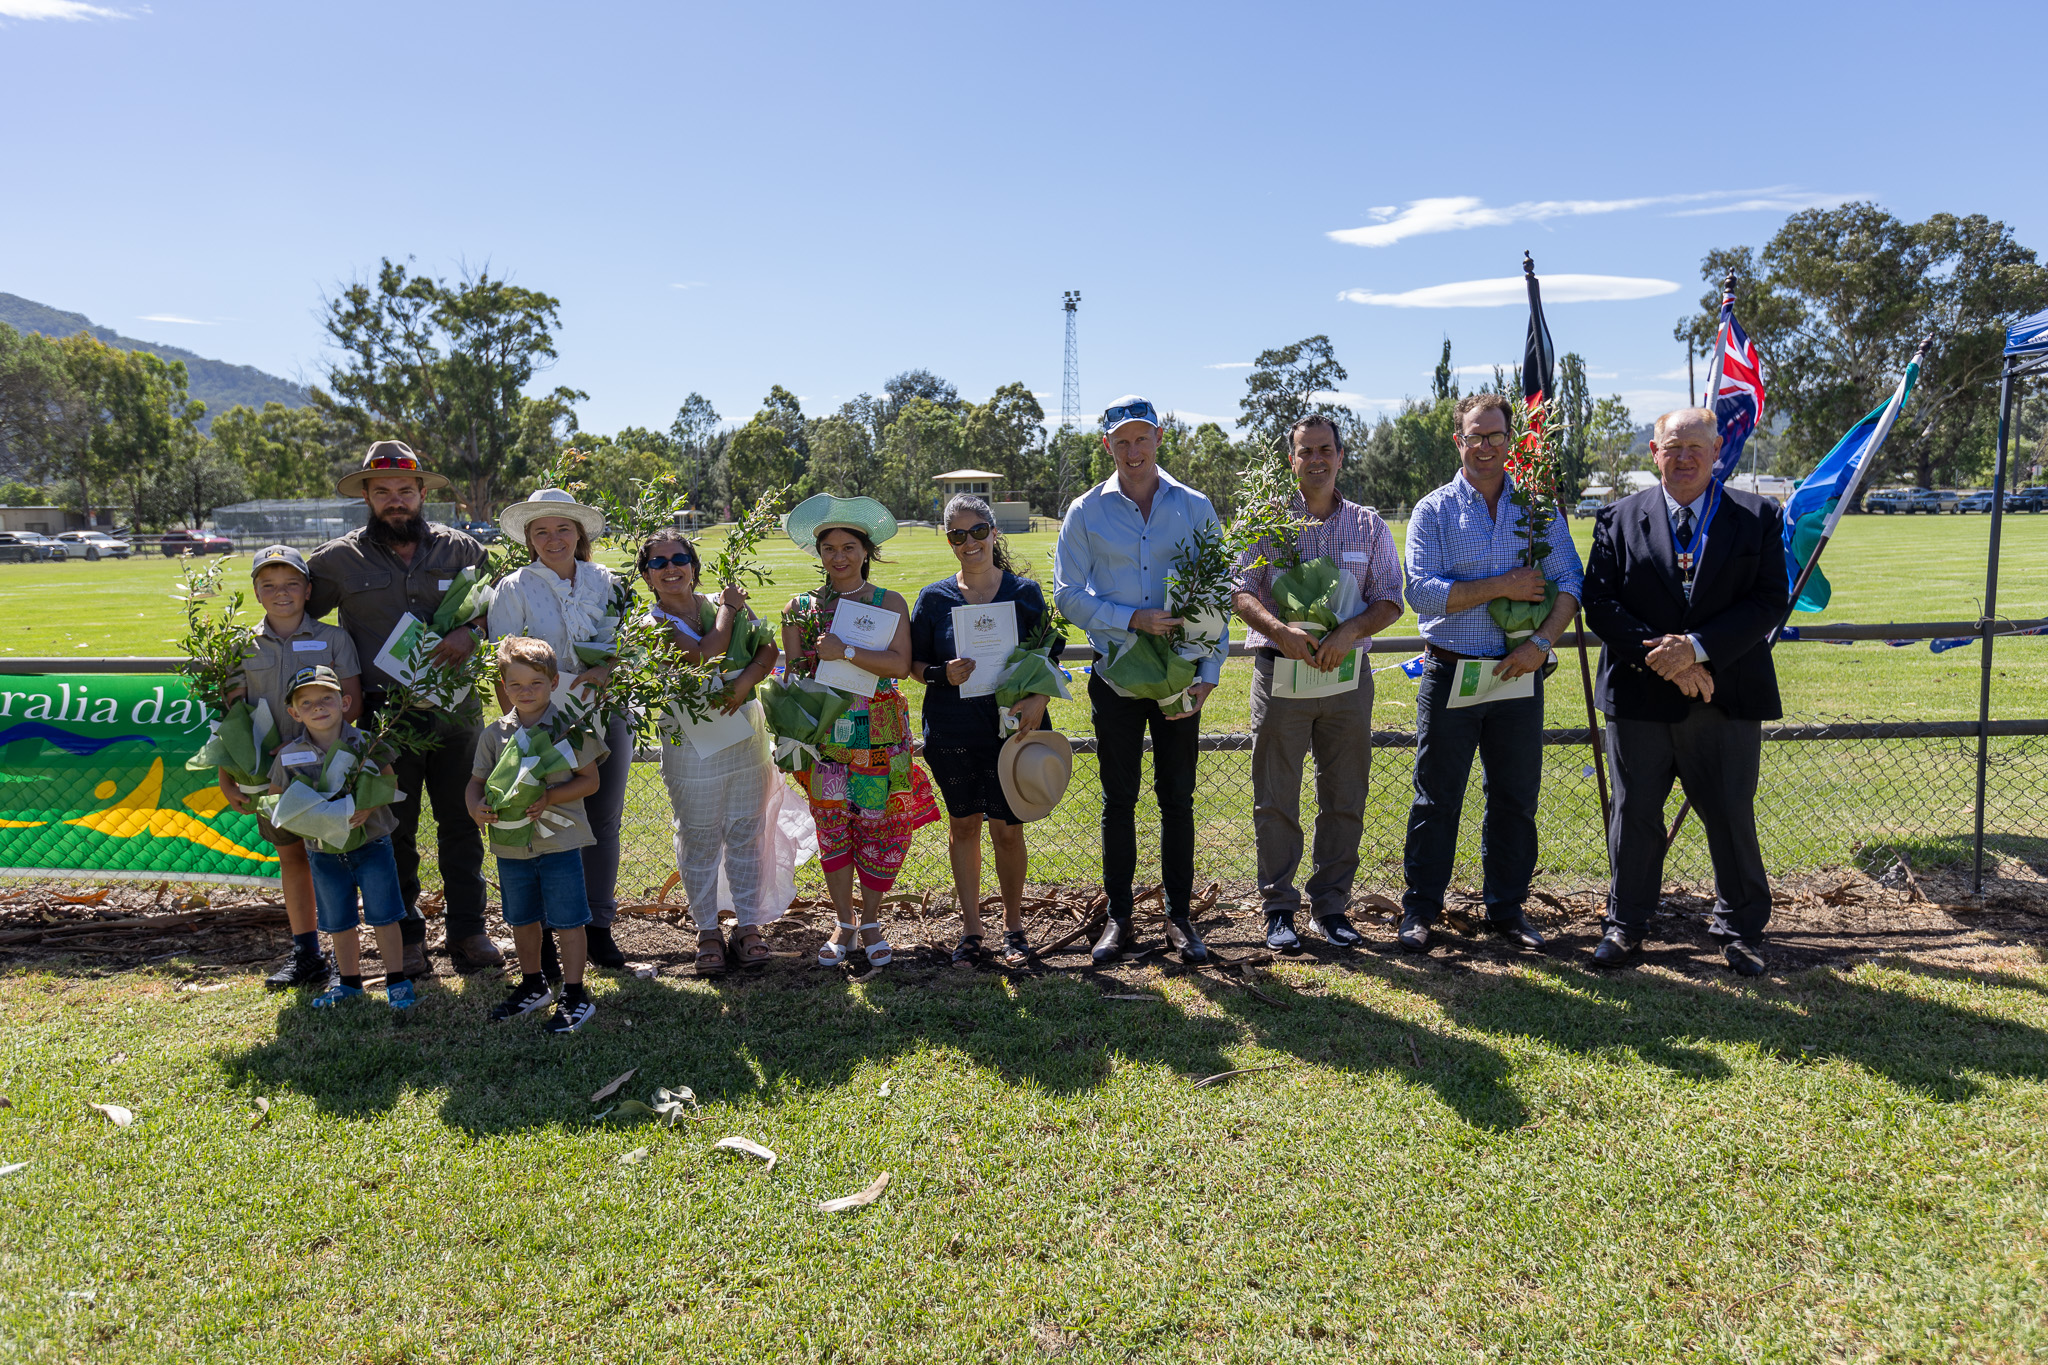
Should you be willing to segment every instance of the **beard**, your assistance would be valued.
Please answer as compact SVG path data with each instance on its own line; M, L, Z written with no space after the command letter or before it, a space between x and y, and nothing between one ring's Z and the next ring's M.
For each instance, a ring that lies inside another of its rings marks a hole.
M367 515L366 530L371 541L387 548L398 544L417 544L428 536L428 522L421 513L416 512L396 522L384 519L373 511Z

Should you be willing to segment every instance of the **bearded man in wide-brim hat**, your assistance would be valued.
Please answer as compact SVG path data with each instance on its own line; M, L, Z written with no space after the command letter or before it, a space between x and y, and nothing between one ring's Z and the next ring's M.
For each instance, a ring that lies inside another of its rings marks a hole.
M370 447L360 468L338 480L337 495L364 499L367 513L364 526L319 547L308 561L313 588L308 613L319 618L339 609L338 625L352 637L362 661L366 715L374 715L398 681L374 662L404 614L429 621L460 570L483 562L483 546L461 531L425 520L424 494L450 485L446 477L423 468L412 448L398 440L380 440ZM439 868L443 881L448 955L456 971L466 973L503 966L503 955L485 931L486 894L483 837L467 811L465 794L479 730L443 712L436 715L429 748L396 759L398 787L410 796L392 807L400 822L391 837L409 917L400 924L405 943L403 970L408 976L426 975L425 924L416 907L420 893L418 829L422 801L430 801L436 818ZM453 628L429 658L438 667L466 659L486 633L482 619Z

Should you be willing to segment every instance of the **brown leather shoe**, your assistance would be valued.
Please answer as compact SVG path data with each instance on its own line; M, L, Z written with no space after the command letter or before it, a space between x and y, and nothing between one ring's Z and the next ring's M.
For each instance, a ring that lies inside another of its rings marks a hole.
M427 959L424 942L404 943L401 970L409 979L422 980L432 976L432 970Z
M487 934L476 933L448 943L447 950L451 964L458 973L467 974L503 967L505 960L501 951Z

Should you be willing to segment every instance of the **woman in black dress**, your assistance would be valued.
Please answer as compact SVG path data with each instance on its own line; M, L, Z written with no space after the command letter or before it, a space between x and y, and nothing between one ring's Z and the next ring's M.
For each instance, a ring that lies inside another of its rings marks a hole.
M975 674L976 662L956 656L952 610L959 606L1014 602L1019 641L1029 640L1048 610L1039 584L1014 572L989 504L979 497L958 494L947 503L943 524L960 571L924 588L917 597L911 619L912 674L925 683L922 713L925 762L940 787L949 818L949 856L964 930L953 961L968 963L984 956L981 912L981 829L987 822L1005 918L1004 946L997 956L1004 966L1021 966L1029 959L1021 906L1027 863L1024 828L1007 803L998 777L999 709L993 695L961 697L959 687ZM1031 695L1013 707L1022 733L1042 725L1049 698Z

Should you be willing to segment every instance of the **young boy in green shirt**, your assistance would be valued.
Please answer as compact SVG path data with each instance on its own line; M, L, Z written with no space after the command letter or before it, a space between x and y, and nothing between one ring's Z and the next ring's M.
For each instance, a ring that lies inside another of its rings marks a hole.
M278 746L298 737L302 727L287 711L286 689L301 670L317 664L331 669L340 685L344 721L362 714L359 658L350 635L338 628L312 619L306 614L311 582L304 556L290 546L272 545L255 553L252 571L254 594L265 615L246 651L240 697L252 706L266 702ZM271 990L329 986L333 966L320 950L316 922L314 880L304 841L299 836L277 829L258 813L259 835L277 849L285 907L294 945L293 959L266 979ZM244 814L254 814L253 793L244 791L222 770L218 786L230 806Z

